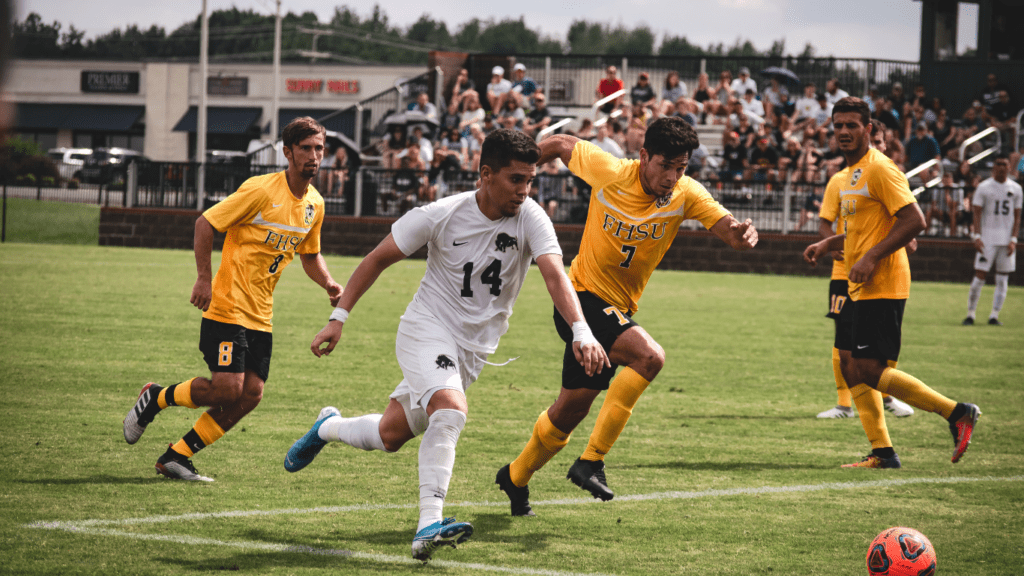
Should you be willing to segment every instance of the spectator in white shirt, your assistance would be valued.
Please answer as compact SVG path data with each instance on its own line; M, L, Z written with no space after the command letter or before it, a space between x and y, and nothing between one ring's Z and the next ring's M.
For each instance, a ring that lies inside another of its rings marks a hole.
M739 77L732 81L730 88L733 93L739 97L746 93L747 90L753 90L756 95L757 91L757 86L755 81L750 76L750 70L746 67L741 67L739 70Z
M758 117L763 119L765 115L765 110L762 102L755 97L756 93L752 89L747 89L741 101L742 108L745 112L753 114Z
M841 89L838 78L832 78L826 82L826 95L829 106L833 105L842 98L849 96L847 92Z
M499 100L503 94L510 92L512 88L511 82L503 77L505 72L504 68L500 66L493 66L491 81L487 86L486 93L491 110L495 112L499 109Z
M598 127L597 136L591 142L606 152L620 159L625 157L624 151L610 136L610 130L607 123L603 123Z

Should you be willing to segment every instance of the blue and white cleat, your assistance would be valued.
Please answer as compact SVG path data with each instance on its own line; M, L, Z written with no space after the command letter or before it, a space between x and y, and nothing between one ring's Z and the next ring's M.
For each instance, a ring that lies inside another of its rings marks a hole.
M422 529L415 535L412 545L412 558L426 562L438 548L445 546L455 548L473 535L473 526L466 522L456 522L454 516L430 525Z
M294 443L287 453L284 462L285 469L290 472L297 472L311 463L327 442L321 439L318 433L321 426L326 420L334 416L340 416L340 412L334 407L328 406L321 410L316 421L308 432Z

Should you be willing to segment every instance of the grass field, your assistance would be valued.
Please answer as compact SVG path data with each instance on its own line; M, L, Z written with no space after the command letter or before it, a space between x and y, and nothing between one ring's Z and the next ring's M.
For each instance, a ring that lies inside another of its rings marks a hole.
M251 574L777 574L863 575L868 544L883 528L902 524L922 530L937 548L939 574L1019 575L1024 568L1024 289L1011 288L1002 316L1005 327L961 327L968 285L916 283L907 309L901 367L953 398L978 403L984 413L964 461L951 466L952 442L944 420L926 412L887 422L904 467L900 470L845 470L838 466L858 460L870 449L857 419L818 421L813 415L836 402L829 357L833 327L824 314L827 282L821 279L657 271L636 317L667 350L667 366L641 400L606 464L615 500L600 504L564 479L567 468L582 451L596 415L596 407L561 454L530 482L537 518L510 518L506 499L492 482L497 469L518 455L538 414L558 393L561 346L551 324L551 305L538 272L531 273L494 361L522 357L504 368L487 367L469 392L470 417L461 439L446 512L475 525L475 537L457 550L443 550L425 567L407 558L417 515L416 440L396 454L368 453L332 443L307 470L289 475L282 467L284 453L327 403L350 415L380 411L401 375L393 356L395 328L425 269L422 261L404 261L386 272L353 312L339 350L326 359L314 359L307 346L330 312L326 298L296 264L285 272L276 292L274 361L263 402L254 413L193 461L215 484L197 486L156 477L152 465L166 446L187 431L200 413L179 407L163 412L134 447L123 442L120 423L142 384L150 380L168 384L206 373L197 346L200 314L187 303L196 269L190 252L9 244L0 246L0 358L0 574L194 574L236 570ZM346 280L358 260L327 258L335 278ZM978 313L984 319L993 293L987 286Z
M69 244L96 246L98 242L99 219L100 209L98 205L82 204L67 202L38 201L20 198L7 198L7 205L5 237L7 242Z

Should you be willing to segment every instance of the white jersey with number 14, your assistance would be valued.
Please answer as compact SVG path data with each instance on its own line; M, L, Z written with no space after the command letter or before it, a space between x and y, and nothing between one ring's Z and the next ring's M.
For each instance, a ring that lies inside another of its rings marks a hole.
M392 225L392 235L398 247L404 254L411 255L426 244L428 251L426 272L414 297L407 310L427 314L437 318L464 349L490 354L496 349L500 338L508 329L508 320L532 260L541 255L562 253L551 221L536 202L527 198L516 216L491 220L480 211L476 199L476 190L448 197L410 211Z

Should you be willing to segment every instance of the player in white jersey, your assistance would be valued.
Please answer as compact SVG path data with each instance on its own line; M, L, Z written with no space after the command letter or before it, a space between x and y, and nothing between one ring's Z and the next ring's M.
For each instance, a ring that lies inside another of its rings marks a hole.
M443 518L442 511L454 464L455 448L468 412L465 390L477 379L488 355L496 350L531 262L535 259L557 310L573 327L575 356L589 374L599 373L611 364L585 321L577 295L566 275L555 230L542 208L527 197L541 151L532 139L514 130L496 130L483 141L479 190L453 196L411 211L393 224L391 233L360 264L353 273L327 326L315 336L310 349L318 357L329 354L338 342L348 313L383 270L427 245L428 249L426 274L400 321L395 350L404 378L391 395L385 412L344 419L334 407L324 407L310 431L292 445L285 459L285 468L292 473L308 465L329 441L339 441L361 449L394 452L418 434L423 436L419 452L420 520L412 545L412 557L426 561L439 546L460 544L474 532L471 524Z
M1001 325L998 316L1007 295L1009 274L1015 271L1017 233L1020 228L1023 197L1021 185L1008 178L1009 168L1009 156L1002 153L996 156L992 170L992 176L979 184L972 198L973 228L972 237L976 252L974 267L975 271L969 290L968 315L963 321L962 325L973 325L981 291L988 273L995 263L995 291L988 325Z

